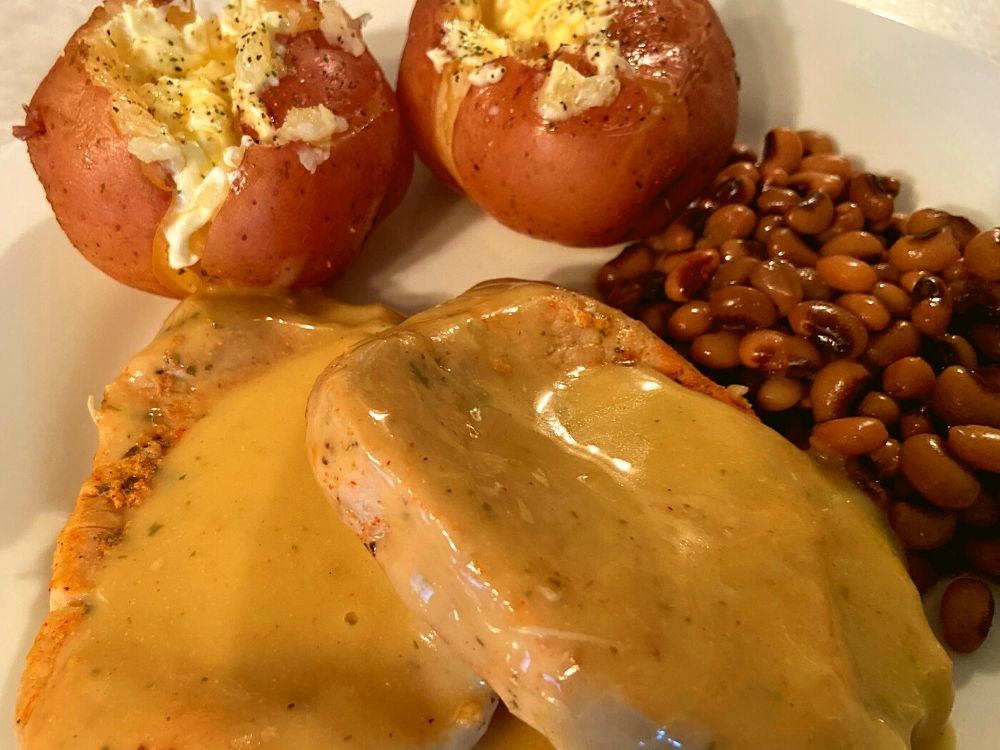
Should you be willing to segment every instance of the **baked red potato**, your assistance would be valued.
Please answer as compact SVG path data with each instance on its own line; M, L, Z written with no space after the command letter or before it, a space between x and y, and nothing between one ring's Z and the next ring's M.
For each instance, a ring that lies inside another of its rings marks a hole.
M412 175L412 151L403 130L394 93L360 39L360 28L336 3L293 0L242 0L227 5L220 15L201 20L193 8L153 0L107 0L74 35L28 105L25 125L17 128L61 226L77 249L97 267L124 283L152 292L180 296L205 280L247 286L302 286L319 284L351 262L374 225L400 202Z
M515 230L570 245L604 245L655 232L706 186L728 155L737 122L738 88L732 45L708 0L416 0L402 61L398 90L401 107L419 155L440 178L466 194L486 211Z

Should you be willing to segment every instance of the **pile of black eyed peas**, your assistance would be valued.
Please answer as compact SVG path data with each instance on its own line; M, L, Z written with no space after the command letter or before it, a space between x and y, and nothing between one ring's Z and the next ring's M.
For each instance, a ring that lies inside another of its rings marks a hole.
M692 202L663 233L631 245L599 270L596 286L605 302L639 319L719 383L741 387L761 419L801 446L841 458L855 481L872 495L905 548L911 576L922 591L943 578L955 578L944 592L941 611L943 638L955 650L968 653L983 643L992 621L995 600L986 581L1000 577L1000 228L981 230L966 218L928 207L909 214L895 211L899 180L856 169L824 133L780 128L768 133L762 158L747 148L737 147L707 195Z

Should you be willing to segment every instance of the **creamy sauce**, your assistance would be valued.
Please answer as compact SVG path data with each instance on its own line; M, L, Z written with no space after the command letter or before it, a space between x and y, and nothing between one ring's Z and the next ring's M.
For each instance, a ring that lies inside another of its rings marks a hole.
M54 674L25 731L24 747L127 750L140 747L269 748L399 748L469 746L478 736L493 707L492 694L424 624L406 610L363 545L336 518L316 486L305 459L303 411L314 378L329 361L367 334L386 328L383 313L348 326L314 320L310 351L273 366L225 397L179 441L159 466L150 496L129 514L124 538L108 554L93 591L85 599L87 614L62 647ZM271 327L287 326L279 305L273 305ZM189 317L174 322L180 328L202 313L188 309ZM161 343L172 342L169 325Z
M760 423L728 405L681 387L650 368L605 364L576 365L557 347L553 320L545 314L544 286L478 290L358 348L329 371L309 406L315 470L349 512L368 509L373 526L385 523L376 554L397 588L499 693L513 712L544 733L561 750L650 747L831 749L934 748L943 744L952 697L949 661L931 633L900 558L870 501L838 474L824 469ZM321 436L335 444L325 452L315 445Z

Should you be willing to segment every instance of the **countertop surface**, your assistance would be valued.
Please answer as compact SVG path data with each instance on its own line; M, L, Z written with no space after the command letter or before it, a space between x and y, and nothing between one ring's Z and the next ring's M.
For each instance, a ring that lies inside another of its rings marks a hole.
M95 4L93 0L49 0L43 4L35 0L5 0L4 23L0 28L0 49L4 50L8 68L6 76L0 78L0 146L12 140L9 125L21 121L20 106L29 99L34 89L74 29L81 24ZM912 26L955 40L983 54L1000 60L1000 0L829 0L834 3L844 1ZM366 10L366 0L343 0L351 13L360 14Z

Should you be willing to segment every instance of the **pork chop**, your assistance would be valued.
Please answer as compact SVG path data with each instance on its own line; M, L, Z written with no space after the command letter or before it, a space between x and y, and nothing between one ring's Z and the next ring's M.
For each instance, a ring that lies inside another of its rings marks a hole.
M640 324L590 299L545 284L489 283L377 335L336 360L322 375L309 401L308 432L313 470L346 521L372 549L401 597L436 629L498 693L512 712L545 735L558 750L612 750L655 747L795 750L933 748L946 732L952 697L949 661L928 627L915 590L873 504L836 471L819 465L751 416L742 402L706 379Z
M305 459L303 413L312 382L329 360L360 339L391 326L399 318L384 308L342 306L313 292L281 297L221 292L199 294L180 304L157 337L107 388L96 415L100 446L71 518L59 538L51 590L51 610L28 658L17 709L18 735L25 750L62 748L176 750L267 748L467 749L478 742L497 702L494 694L428 626L402 605L366 549L336 517L318 489Z

